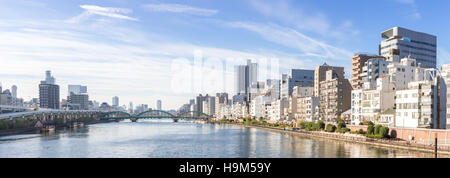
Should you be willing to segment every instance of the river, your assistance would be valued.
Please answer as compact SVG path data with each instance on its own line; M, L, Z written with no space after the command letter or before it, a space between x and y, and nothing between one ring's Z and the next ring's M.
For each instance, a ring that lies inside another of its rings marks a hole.
M0 157L53 158L91 158L104 157L111 158L115 157L124 158L189 158L193 157L208 158L386 158L435 157L430 153L426 153L396 149L383 148L362 144L343 142L324 139L313 139L293 134L279 133L257 128L249 128L235 125L213 124L202 124L182 121L175 123L167 118L160 120L139 120L136 124L128 121L90 125L81 128L58 130L53 133L45 134L39 134L17 135L0 137Z

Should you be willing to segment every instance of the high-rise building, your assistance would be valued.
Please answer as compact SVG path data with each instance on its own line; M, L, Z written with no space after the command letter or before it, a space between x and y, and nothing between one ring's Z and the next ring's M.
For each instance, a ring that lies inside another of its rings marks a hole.
M114 96L112 99L112 106L114 107L118 107L119 105L119 97L118 96Z
M39 85L39 94L40 106L41 108L58 109L60 108L59 94L59 86L55 84L55 80L50 71L46 71L46 80L41 82Z
M365 65L365 64L369 59L376 58L381 58L381 56L370 55L366 54L355 54L352 58L352 75L351 84L353 89L361 89L363 85L362 78L361 74L363 73L363 69Z
M281 86L281 96L282 98L286 98L290 96L292 94L294 86L305 87L310 87L314 86L314 70L293 69L291 69L287 75L285 73L282 77Z
M161 100L157 100L157 110L162 110L162 101Z
M46 75L45 82L48 84L55 84L55 78L51 75L51 71L46 71Z
M379 51L380 55L385 56L390 55L393 51L402 58L409 56L412 58L416 59L418 64L420 63L422 67L427 68L436 68L437 57L437 38L436 36L420 32L413 31L405 28L398 27L394 27L382 33L381 35L385 40L382 41L379 47Z
M236 94L246 94L246 96L249 92L248 90L252 83L256 83L258 80L258 67L257 63L252 63L251 60L247 60L247 64L245 65L241 65L235 66L235 88Z
M17 99L17 86L15 85L14 84L11 88L11 94L13 99Z
M321 92L320 91L321 87L322 88L320 85L321 82L326 80L326 75L327 71L332 70L335 72L332 72L336 74L338 78L344 78L344 67L339 67L329 66L328 64L324 63L323 65L316 67L314 74L314 95L315 97L319 97Z
M68 85L68 95L70 95L70 93L73 93L78 95L79 94L87 93L87 86L77 85Z

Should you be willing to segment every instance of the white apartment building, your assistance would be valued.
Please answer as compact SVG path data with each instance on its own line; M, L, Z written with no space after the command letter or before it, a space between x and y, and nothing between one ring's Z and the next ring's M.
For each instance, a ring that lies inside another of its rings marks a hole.
M267 105L270 105L272 100L271 99L270 97L262 95L258 96L251 101L250 108L250 115L255 118L258 119L262 117L263 118L267 118Z
M268 112L270 122L271 121L282 121L286 119L285 116L285 110L289 107L289 103L287 99L285 98L281 98L283 99L277 100L272 102L270 108Z
M395 87L391 82L390 84L389 75L385 75L377 79L377 84L376 89L363 90L360 100L360 108L361 112L359 113L360 117L360 122L365 121L371 121L375 123L378 123L380 115L386 110L394 108L395 91Z
M447 96L446 94L447 101L450 101L450 89L447 88L450 88L450 64L446 64L441 66L441 73L442 77L444 80L446 84L447 89ZM450 129L450 114L447 114L447 124L446 128L449 129ZM448 102L447 105L447 111L450 110L450 105Z
M378 78L385 75L389 73L387 65L388 66L391 62L392 61L388 61L384 58L372 58L367 61L363 67L361 75L360 75L362 79L364 89L371 89L376 88Z
M297 100L297 112L295 116L297 120L302 120L306 121L311 122L319 120L318 112L318 110L320 102L320 98L318 97L308 96L310 97L299 97Z
M442 96L446 96L446 86L443 80L439 77L431 81L426 81L410 82L408 89L396 90L396 101L395 99L396 108L395 125L396 127L419 128L446 129L446 114L447 110L446 105L447 98Z

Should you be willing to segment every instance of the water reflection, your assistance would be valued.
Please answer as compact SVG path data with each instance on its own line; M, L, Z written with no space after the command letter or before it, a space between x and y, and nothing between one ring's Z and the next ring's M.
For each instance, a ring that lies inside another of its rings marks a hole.
M172 157L176 158L181 157L246 158L293 158L374 158L413 157L433 157L434 154L383 148L362 144L323 139L311 138L293 134L273 132L265 130L240 126L217 124L201 124L184 121L175 123L171 120L141 120L137 123L125 122L92 125L78 128L58 130L53 133L0 137L0 157L134 157L142 157L159 158Z

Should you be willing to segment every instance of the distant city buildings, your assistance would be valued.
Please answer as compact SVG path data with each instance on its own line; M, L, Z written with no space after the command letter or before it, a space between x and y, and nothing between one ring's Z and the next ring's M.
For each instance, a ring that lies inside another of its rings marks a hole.
M118 96L114 96L112 99L112 106L114 107L118 107L119 105L119 97Z
M157 100L157 110L162 110L162 101L161 100Z

